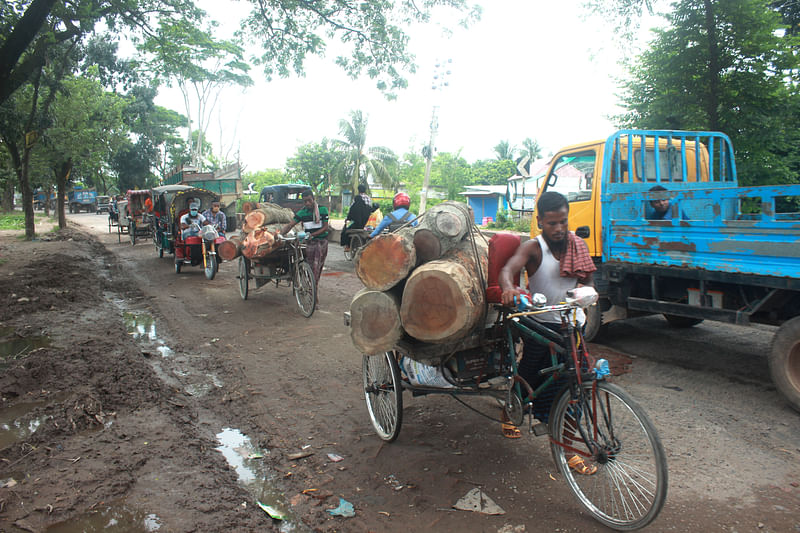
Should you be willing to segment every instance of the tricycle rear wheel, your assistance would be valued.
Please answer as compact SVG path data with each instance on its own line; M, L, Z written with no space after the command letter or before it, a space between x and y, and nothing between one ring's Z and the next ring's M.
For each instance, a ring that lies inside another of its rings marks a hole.
M565 387L554 403L550 413L551 451L557 466L580 503L594 518L608 527L623 531L640 529L653 521L660 512L667 494L668 476L665 453L658 434L643 409L622 389L606 382L589 380L574 389ZM577 472L568 464L581 458L586 468L596 468L596 472L588 475Z
M402 423L402 387L399 369L395 351L390 351L377 355L364 355L362 359L362 367L363 383L367 407L371 422L379 437L386 442L393 442L399 434Z

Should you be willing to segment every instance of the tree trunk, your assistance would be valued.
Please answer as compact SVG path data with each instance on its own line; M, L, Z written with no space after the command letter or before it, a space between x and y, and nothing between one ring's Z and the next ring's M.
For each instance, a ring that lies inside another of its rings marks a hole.
M399 232L379 235L370 241L359 251L355 260L355 272L364 285L369 289L380 291L387 290L406 278L417 263L416 252L412 238L408 233Z
M451 201L445 201L429 209L421 219L418 227L409 227L402 230L413 234L413 240L417 256L417 264L422 264L439 258L449 250L460 243L471 227L473 218L472 211L465 203Z
M31 240L35 238L35 226L33 204L33 195L29 178L29 166L31 151L31 147L25 146L23 150L21 165L20 180L20 186L22 197L25 225L25 236L26 240Z
M400 307L399 300L394 291L388 292L377 291L368 289L361 289L354 297L350 305L351 323L351 338L353 343L361 353L372 355L392 349L400 339L403 333L400 317Z
M12 212L14 209L14 191L15 193L14 180L9 177L6 182L4 191L2 197L2 212Z
M488 257L488 247L482 239L476 236L475 242L478 252L477 262L472 246L472 240L467 237L438 260L429 262L416 268L407 280L403 293L400 313L403 326L407 333L418 340L433 343L446 343L463 337L481 321L485 307L485 290L480 281L487 279Z
M246 233L261 228L266 225L285 224L294 221L294 213L289 209L278 206L274 204L261 204L256 208L252 208L246 213L241 230Z
M241 255L241 241L239 237L234 236L217 245L216 249L219 256L225 261L231 261Z
M65 229L67 226L65 211L64 199L66 195L66 186L72 167L72 158L70 157L53 170L56 176L57 190L57 205L59 229Z

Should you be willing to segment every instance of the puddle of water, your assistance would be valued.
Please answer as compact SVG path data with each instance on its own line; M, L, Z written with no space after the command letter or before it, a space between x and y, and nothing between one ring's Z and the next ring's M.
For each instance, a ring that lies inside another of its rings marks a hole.
M118 501L97 508L73 519L58 523L48 527L44 532L49 533L148 533L159 531L162 525L158 516L154 514L148 514L128 506L122 501Z
M143 313L123 312L123 321L127 331L133 339L140 339L153 341L157 340L156 325L153 316L148 313Z
M286 519L281 522L280 530L285 533L296 531L299 522L292 513L284 495L273 484L273 474L266 468L263 456L269 455L269 451L261 450L254 446L249 438L236 429L224 428L216 436L220 446L215 449L220 451L228 462L236 471L240 482L257 501L274 508L286 514Z
M49 337L43 336L18 337L14 332L14 328L6 327L0 327L0 358L4 365L9 361L25 355L33 350L44 347L50 346L51 341Z
M53 395L45 399L33 402L19 403L7 408L0 409L0 449L4 448L27 439L39 428L41 424L47 417L47 415L31 418L29 416L35 409L43 407L62 400L69 395L65 392Z

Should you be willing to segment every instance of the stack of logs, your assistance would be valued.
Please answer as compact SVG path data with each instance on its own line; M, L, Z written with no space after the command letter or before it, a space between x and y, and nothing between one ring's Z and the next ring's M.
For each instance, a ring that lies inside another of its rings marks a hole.
M242 206L245 213L244 221L241 228L241 233L245 236L231 237L217 246L217 253L224 261L230 261L241 255L249 259L261 259L271 254L281 247L281 243L275 240L273 234L288 223L294 221L294 214L292 210L270 203L261 203L247 202Z
M350 308L352 342L364 354L374 354L393 349L405 334L419 341L436 344L447 344L463 338L482 323L485 306L485 294L482 280L486 280L488 263L488 246L481 234L472 231L473 211L464 203L449 201L436 205L427 211L416 227L407 226L393 233L378 235L360 250L355 259L355 271L365 287L354 296Z

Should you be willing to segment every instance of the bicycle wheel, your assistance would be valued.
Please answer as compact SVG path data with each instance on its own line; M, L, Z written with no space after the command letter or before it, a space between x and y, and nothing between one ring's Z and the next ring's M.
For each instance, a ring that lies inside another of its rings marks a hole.
M309 264L305 261L300 261L296 266L295 277L293 285L293 290L297 303L302 315L308 318L313 314L316 304L316 291L317 289L313 272Z
M400 372L395 355L393 351L377 355L364 355L362 361L363 384L368 412L373 426L379 437L384 441L391 442L395 440L399 434L402 422L402 391L400 379Z
M216 255L208 253L206 255L206 262L204 270L206 279L213 280L215 276L217 271L217 267L216 262L217 260Z
M359 235L353 235L350 239L350 250L344 252L345 258L351 262L354 258L358 249L362 247L364 243L363 238Z
M247 300L249 289L249 262L244 256L240 256L239 261L239 273L238 277L239 283L239 289L240 295L243 300Z
M553 405L550 416L551 450L557 466L581 504L594 518L610 528L623 531L639 529L653 521L661 510L667 494L668 474L664 449L653 425L641 407L620 387L598 380L596 391L593 395L593 381L586 381L576 394L567 386ZM588 467L597 466L596 473L589 475L581 474L573 470L567 462L576 455L580 456Z

